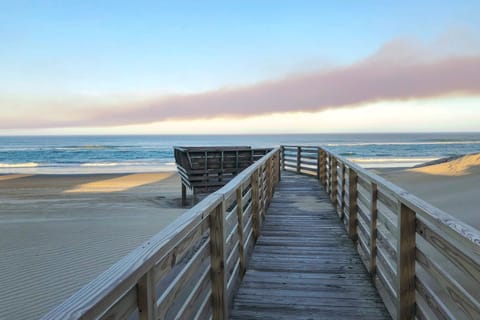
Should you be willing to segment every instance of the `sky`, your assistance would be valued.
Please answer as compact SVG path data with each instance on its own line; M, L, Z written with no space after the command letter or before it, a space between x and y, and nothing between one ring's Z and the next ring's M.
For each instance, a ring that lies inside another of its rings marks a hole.
M341 1L11 1L0 0L0 135L82 134L281 133L350 132L480 131L480 1Z

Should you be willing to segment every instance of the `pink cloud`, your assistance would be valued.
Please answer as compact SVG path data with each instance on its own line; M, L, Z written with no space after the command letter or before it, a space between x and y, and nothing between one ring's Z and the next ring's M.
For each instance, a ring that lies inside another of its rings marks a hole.
M153 98L146 102L132 104L116 105L98 110L70 120L48 121L35 121L31 118L20 121L13 121L10 128L34 128L51 127L119 125L149 123L173 119L189 119L210 118L222 116L229 117L243 117L282 112L311 112L362 104L384 100L420 99L454 94L473 95L480 95L480 55L455 55L440 57L400 41L396 41L386 45L377 52L368 58L353 64L328 70L299 75L239 88L223 89L204 93Z

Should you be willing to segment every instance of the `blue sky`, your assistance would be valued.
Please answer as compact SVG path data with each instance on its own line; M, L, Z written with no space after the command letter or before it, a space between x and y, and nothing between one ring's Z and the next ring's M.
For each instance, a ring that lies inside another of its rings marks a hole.
M248 85L319 69L352 64L369 56L393 39L406 38L423 43L432 43L451 33L461 33L468 45L477 46L480 33L478 18L480 3L476 1L458 1L447 3L436 1L345 1L341 3L334 1L171 1L167 2L149 1L1 1L0 6L0 94L1 110L20 104L19 109L31 111L45 107L45 99L60 99L68 101L80 96L90 99L118 96L130 98L200 92L241 85ZM65 101L63 108L70 108ZM35 101L41 101L36 108Z

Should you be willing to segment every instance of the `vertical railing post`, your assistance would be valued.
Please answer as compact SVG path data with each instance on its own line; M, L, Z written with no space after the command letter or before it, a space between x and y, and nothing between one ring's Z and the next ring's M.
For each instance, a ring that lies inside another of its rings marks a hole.
M336 210L337 206L337 160L333 155L331 158L331 201L332 201L335 208Z
M260 198L259 189L259 171L258 169L253 172L253 173L251 177L252 199L252 212L253 226L253 230L254 240L258 239L260 232L260 204L259 206L260 201L259 196Z
M321 168L321 149L319 148L317 148L317 171L316 169L317 178L320 182L321 180L321 174L320 176Z
M377 238L377 184L371 182L371 187L370 210L370 254L371 252L370 261L370 265L369 270L373 279L375 279L376 273L376 260L377 246L376 242Z
M243 277L246 269L246 258L244 248L244 230L243 223L244 225L243 218L243 185L242 183L236 191L237 213L238 226L239 248L240 270L240 276Z
M342 185L341 194L340 218L343 220L344 216L345 204L345 196L346 190L345 186L346 184L345 171L346 167L344 163L342 163L341 170L341 187Z
M282 168L280 163L280 159L281 153L279 150L276 155L276 165L277 175L278 173L277 179L275 184L277 185L281 179L281 172ZM284 168L284 163L283 165L283 170Z
M267 186L266 195L266 207L268 207L270 203L272 192L272 158L268 158L266 162L266 182Z
M263 222L264 213L265 207L265 191L264 187L265 179L265 171L266 173L265 164L266 166L265 162L259 169L259 176L258 180L259 192L259 221L260 225L259 232L260 234L260 229Z
M214 210L210 215L210 236L211 258L211 275L212 287L211 291L212 315L212 319L217 320L224 320L228 319L227 285L225 267L225 231L224 227L225 213L225 201L223 198L222 201Z
M323 186L326 187L326 175L327 169L326 154L324 150L320 149L320 180Z
M137 285L137 295L139 315L139 320L157 320L157 314L156 293L154 283L154 277L152 271L148 271L139 281Z
M397 315L398 319L413 319L415 315L415 264L416 244L415 240L416 232L416 213L403 203L400 203L398 215L397 255Z
M331 156L328 154L326 154L326 177L325 182L326 180L326 186L325 186L327 194L330 195L331 189Z
M348 230L349 236L353 241L357 241L357 181L358 177L355 171L351 168L349 168L349 213Z
M285 147L283 146L281 146L281 169L284 170L285 170Z
M298 173L300 173L301 163L301 147L297 147L297 154L296 171Z

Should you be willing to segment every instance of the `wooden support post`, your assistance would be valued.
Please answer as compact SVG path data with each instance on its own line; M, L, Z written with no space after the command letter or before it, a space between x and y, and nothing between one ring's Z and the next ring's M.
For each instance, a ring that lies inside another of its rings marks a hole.
M186 187L182 182L181 184L181 193L182 197L181 202L181 206L183 207L187 205L186 196L187 198L187 192Z
M328 155L327 156L327 165L328 163L327 171L326 182L327 180L326 186L327 194L331 195L331 177L332 165L331 167L332 161L332 156Z
M284 170L285 170L285 147L283 146L281 146L281 169Z
M240 270L240 275L242 278L246 270L246 259L244 247L244 241L243 218L243 188L241 184L240 187L236 190L237 210L238 226L237 231L238 229L239 247Z
M320 175L321 167L321 151L319 147L317 150L317 171L316 169L317 179L319 180L321 179Z
M343 221L344 216L345 204L346 199L345 198L346 189L345 186L346 185L345 172L346 168L344 163L342 163L341 168L341 184L342 182L341 197L340 217Z
M349 213L348 230L349 236L353 241L357 241L357 174L353 169L349 168Z
M297 154L296 171L298 173L300 173L301 161L301 147L297 147Z
M277 152L276 155L276 166L277 174L277 179L275 185L278 185L279 181L281 181L281 170L282 168L280 162L280 152ZM283 167L284 169L284 166Z
M261 220L260 215L260 210L259 175L259 171L255 170L251 177L252 199L252 211L253 233L255 241L259 237L260 233L260 224Z
M398 214L397 257L397 319L413 319L415 315L415 272L416 244L415 240L416 234L416 213L401 202Z
M259 233L260 235L260 231L265 215L265 204L266 194L264 186L265 186L266 180L265 182L266 176L266 164L264 163L260 169L259 176L259 221L260 225L259 229Z
M266 206L268 207L270 204L272 193L272 160L271 158L266 161L266 182L267 186L266 197Z
M224 320L228 319L227 283L225 268L225 232L224 228L225 212L225 203L224 199L214 210L210 215L210 226L211 270L211 275L212 287L211 291L212 311L212 319L217 320Z
M320 179L321 183L325 188L326 186L326 155L325 151L324 151L320 149Z
M376 260L377 246L376 242L377 238L377 186L375 183L371 183L371 187L370 212L370 253L371 253L369 270L374 281L376 274Z
M157 320L157 314L156 293L154 283L154 277L152 271L148 271L139 281L137 285L137 297L139 313L139 320Z
M331 191L330 189L331 201L332 201L335 208L336 210L337 206L337 162L336 158L332 156L331 159Z

